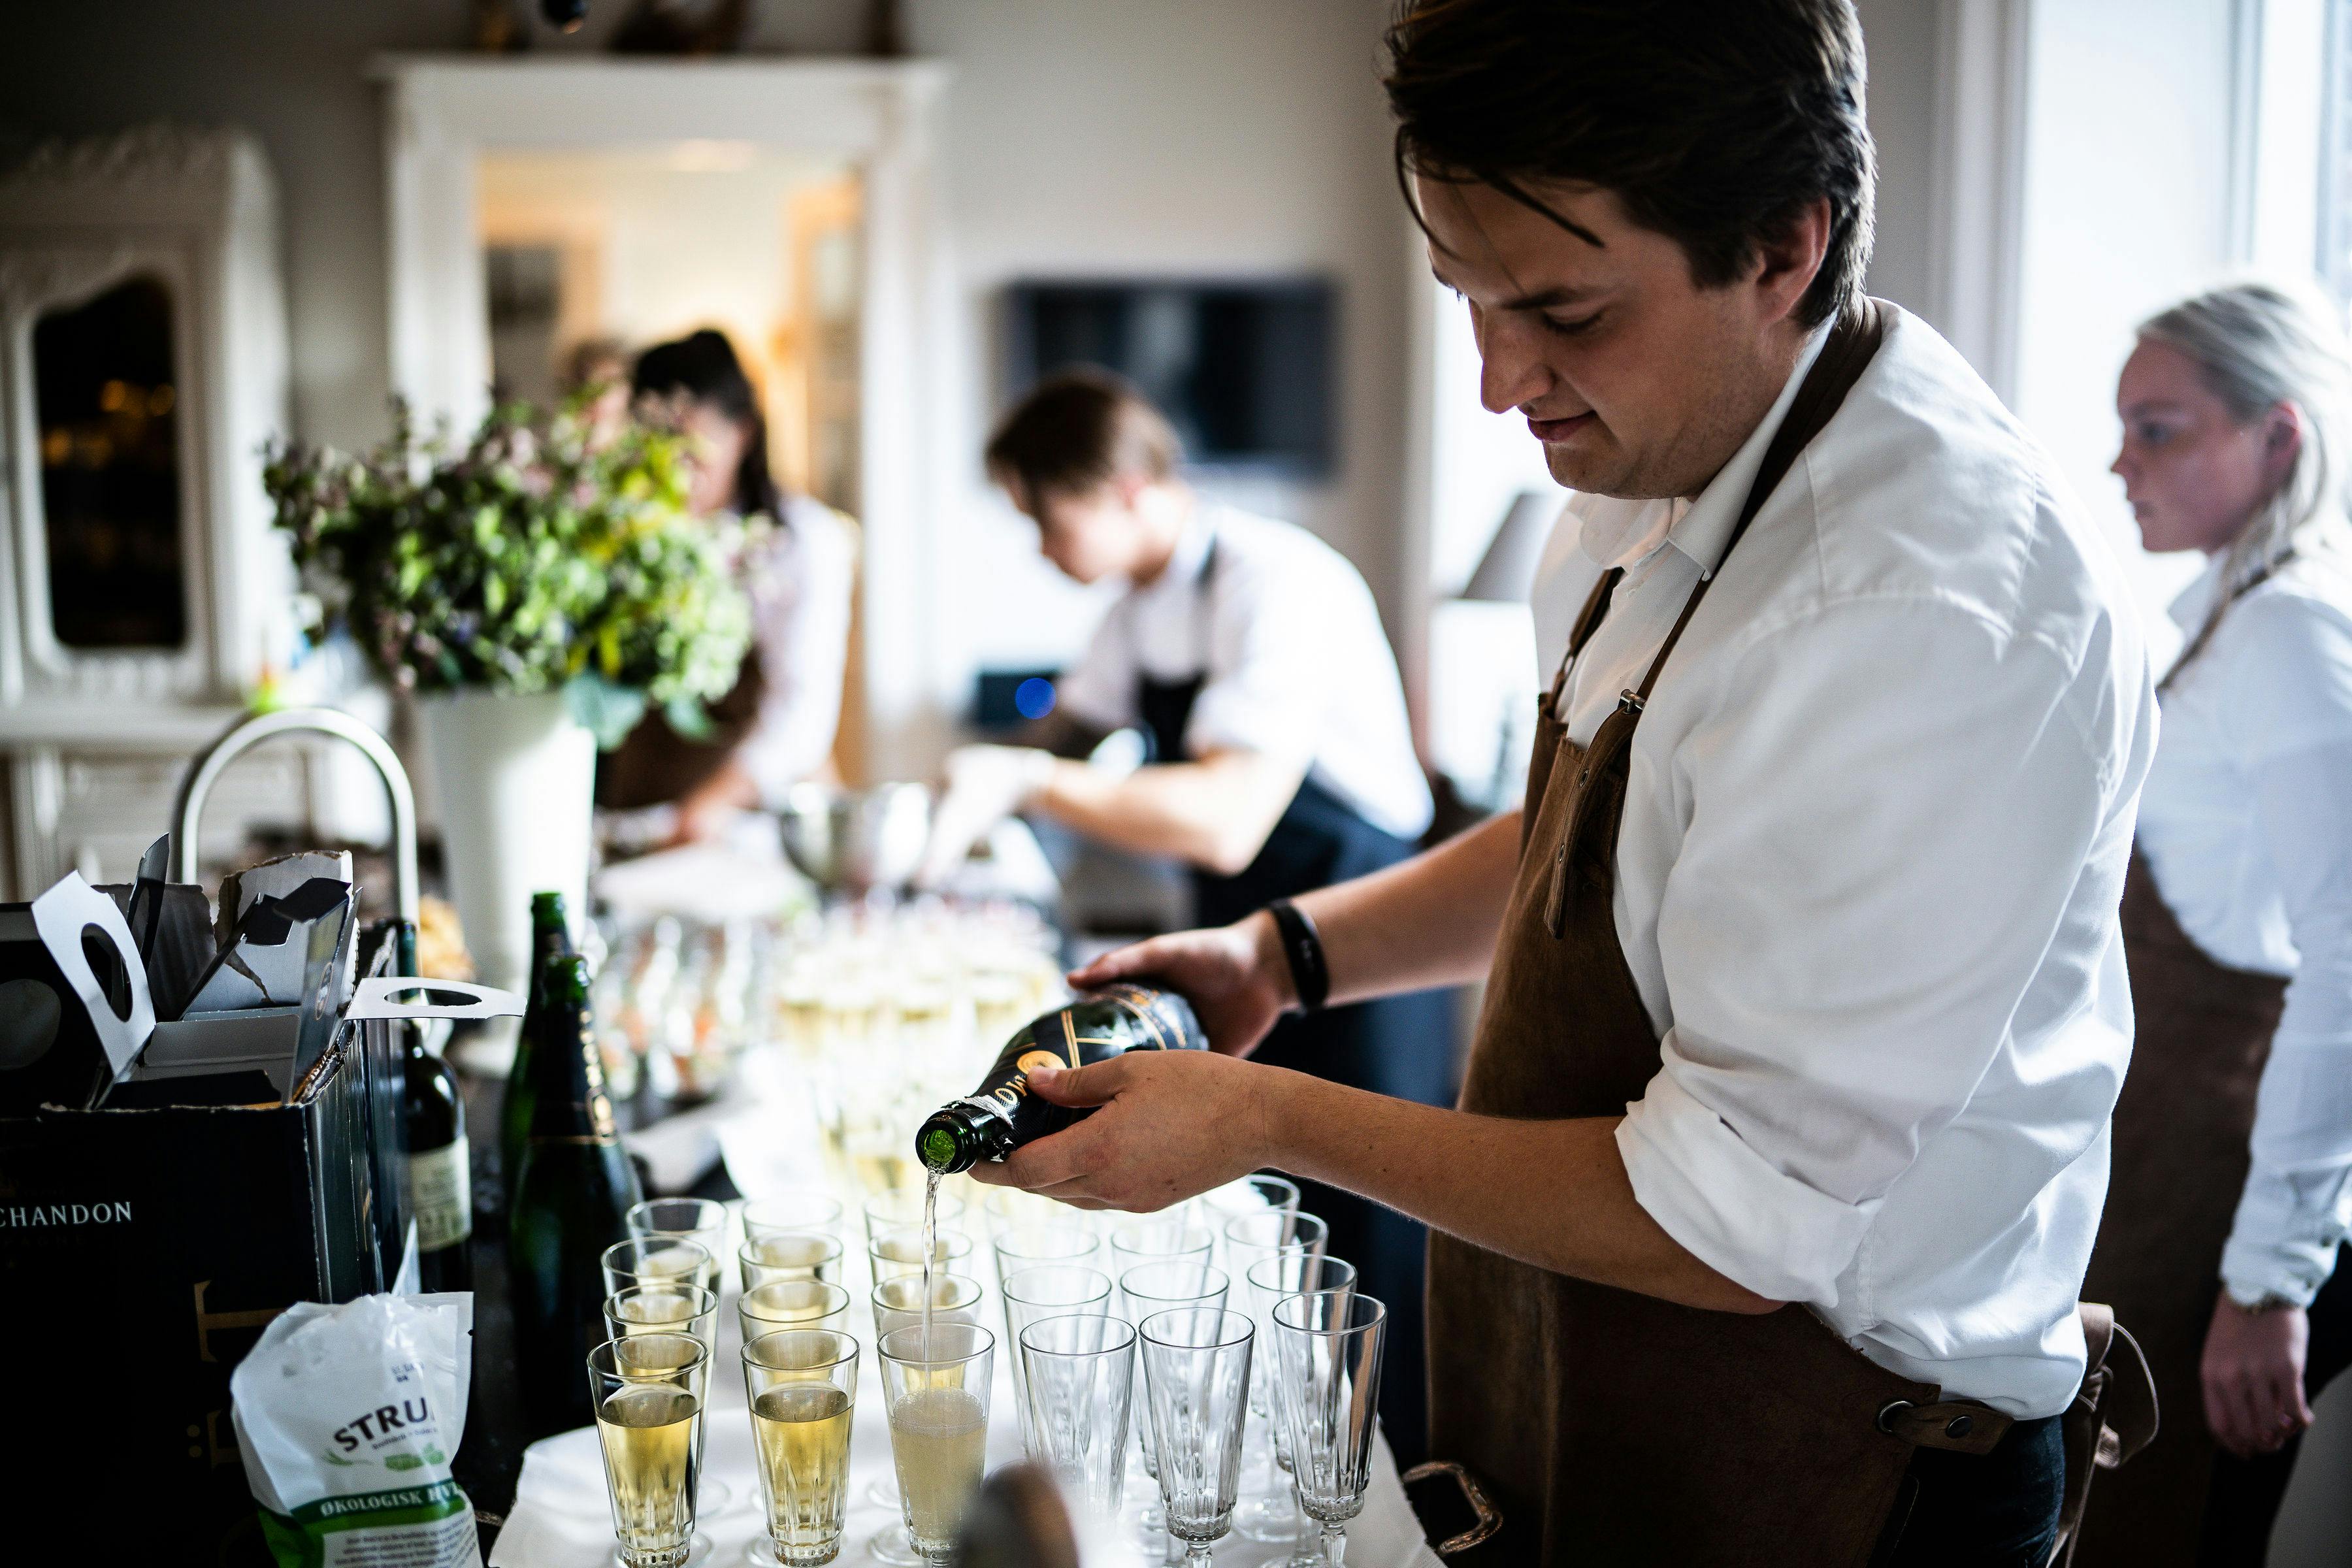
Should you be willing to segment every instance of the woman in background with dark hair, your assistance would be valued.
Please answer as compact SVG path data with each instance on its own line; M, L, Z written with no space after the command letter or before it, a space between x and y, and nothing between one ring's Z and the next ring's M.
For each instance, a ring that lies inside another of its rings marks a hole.
M777 802L791 785L822 770L829 760L840 713L855 569L854 523L814 499L782 491L769 469L766 426L753 389L725 336L707 329L645 351L631 379L637 398L675 401L698 452L688 503L697 516L765 515L776 527L745 564L756 634L735 688L709 708L712 732L697 739L678 734L659 713L649 713L598 768L597 803L623 811L665 805L677 808L677 839L709 837L737 810Z

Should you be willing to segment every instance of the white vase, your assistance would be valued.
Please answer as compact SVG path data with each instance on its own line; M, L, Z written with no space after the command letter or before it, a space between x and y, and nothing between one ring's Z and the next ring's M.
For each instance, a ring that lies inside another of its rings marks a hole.
M436 785L446 876L479 980L520 994L528 991L531 895L543 889L562 892L573 922L583 920L591 848L595 745L593 734L572 717L562 692L521 696L481 690L427 697L419 703Z

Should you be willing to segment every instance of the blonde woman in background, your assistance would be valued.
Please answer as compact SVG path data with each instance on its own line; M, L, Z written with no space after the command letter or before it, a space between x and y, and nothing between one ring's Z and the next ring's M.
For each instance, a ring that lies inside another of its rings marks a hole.
M2352 457L2352 363L2326 308L2273 287L2250 283L2198 295L2147 321L2119 380L2123 447L2114 465L2150 552L2201 551L2209 566L2172 608L2188 640L2163 685L2159 748L2144 792L2122 918L2138 1034L2115 1118L2111 1192L2084 1296L2109 1303L2146 1349L2158 1383L2163 1428L2147 1451L2094 1487L2081 1548L2084 1563L2260 1563L2316 1394L2352 1358L2352 1286L2336 1265L2352 1204L2352 541L2344 509Z

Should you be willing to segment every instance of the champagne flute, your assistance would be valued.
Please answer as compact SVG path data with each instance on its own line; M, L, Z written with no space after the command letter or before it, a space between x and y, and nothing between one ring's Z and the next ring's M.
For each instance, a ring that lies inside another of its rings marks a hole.
M1184 1563L1192 1568L1211 1564L1213 1544L1227 1534L1237 1497L1254 1327L1246 1314L1193 1307L1156 1313L1139 1325L1149 1415L1160 1460L1158 1478L1168 1531L1184 1543Z
M895 1467L898 1477L909 1543L927 1565L944 1565L951 1560L955 1536L982 1478L994 1338L979 1324L934 1324L928 1336L920 1326L901 1328L882 1338L878 1350Z
M1028 1415L1024 1424L1024 1449L1030 1458L1049 1467L1064 1491L1099 1517L1117 1517L1122 1501L1136 1331L1124 1319L1078 1314L1039 1319L1021 1331L1017 1342L1022 1384L1028 1388Z
M1207 1261L1207 1251L1146 1263L1127 1269L1118 1279L1118 1299L1121 1314L1139 1325L1156 1313L1176 1310L1221 1310L1226 1307L1228 1276ZM1137 1439L1145 1472L1156 1481L1160 1474L1155 1428L1149 1421L1137 1424ZM1145 1527L1157 1532L1164 1522L1156 1517L1158 1510L1147 1504Z
M1221 1233L1229 1268L1244 1279L1261 1260L1279 1256L1320 1258L1328 1242L1328 1225L1321 1217L1275 1205L1228 1217ZM1235 1529L1249 1539L1264 1542L1292 1542L1303 1532L1304 1525L1287 1485L1277 1477L1270 1491L1246 1499L1236 1517ZM1250 1403L1261 1432L1271 1433L1275 1424L1270 1420L1265 1382L1272 1371L1270 1352L1258 1357ZM1262 1440L1261 1446L1279 1451L1279 1436ZM1263 1334L1266 1330L1264 1307L1255 1310Z
M632 1236L650 1240L669 1239L692 1242L703 1247L713 1261L709 1267L710 1278L702 1281L707 1288L717 1290L718 1260L727 1255L730 1215L726 1205L714 1200L693 1198L664 1198L639 1202L625 1212L625 1220Z
M1022 1332L1032 1323L1041 1319L1074 1314L1102 1316L1109 1311L1113 1285L1106 1275L1092 1268L1064 1264L1016 1268L1003 1283L999 1290L1005 1320L1007 1342L1017 1348L1011 1364L1017 1412L1025 1420L1028 1410L1025 1365L1016 1352Z
M1296 1295L1278 1301L1271 1312L1277 1366L1276 1396L1289 1434L1295 1481L1301 1508L1320 1525L1324 1568L1343 1568L1347 1522L1360 1513L1368 1483L1387 1324L1386 1305L1371 1296L1347 1289Z
M1233 1218L1270 1210L1295 1215L1300 1209L1301 1193L1296 1183L1270 1173L1248 1175L1201 1194L1196 1203L1212 1226L1220 1231Z
M849 1292L838 1285L814 1279L776 1279L745 1290L739 1300L739 1321L743 1342L747 1345L766 1335L784 1331L844 1331L850 1302Z
M862 1208L869 1246L886 1233L907 1229L919 1229L924 1220L925 1194L920 1187L886 1191L868 1198ZM936 1194L935 1219L938 1231L961 1230L966 1207L962 1199L943 1190Z
M628 1286L687 1281L717 1289L717 1255L698 1241L667 1237L635 1237L607 1247L599 1257L606 1297Z
M922 1230L918 1226L886 1231L877 1236L869 1247L869 1259L873 1279L879 1280L910 1273L920 1274L926 1269ZM945 1271L970 1272L968 1259L975 1246L971 1237L963 1233L940 1228L933 1239L929 1265L933 1273Z
M877 1342L903 1327L919 1328L923 1321L923 1279L919 1271L877 1280L869 1299ZM940 1271L930 1280L929 1320L935 1327L943 1323L978 1324L982 1290L978 1281L965 1275Z
M590 1352L586 1363L619 1556L625 1568L680 1568L696 1551L696 1500L709 1352L688 1334L647 1334L600 1344Z
M869 1295L877 1344L900 1328L920 1326L924 1280L919 1270L878 1280ZM930 1302L933 1323L978 1323L982 1289L977 1281L960 1274L936 1273L930 1280ZM885 1526L867 1541L867 1552L877 1561L899 1568L910 1568L922 1561L909 1544L904 1526ZM867 1502L903 1515L903 1502L894 1473L884 1473L870 1483L864 1495Z
M1272 1410L1272 1391L1279 1367L1271 1348L1259 1363L1252 1386L1253 1411L1270 1426L1270 1496L1255 1500L1265 1505L1262 1519L1250 1519L1254 1509L1246 1503L1237 1514L1236 1527L1255 1540L1293 1542L1296 1550L1280 1568L1320 1568L1321 1554L1309 1532L1296 1489L1286 1479L1293 1467L1288 1435L1278 1412ZM1276 1253L1252 1265L1244 1278L1252 1311L1261 1329L1261 1343L1273 1345L1273 1308L1286 1298L1307 1293L1352 1293L1358 1279L1354 1265L1339 1258L1294 1251ZM1255 1522L1264 1533L1244 1527Z
M818 1330L785 1330L749 1341L741 1352L770 1541L776 1561L789 1568L816 1568L838 1557L845 1513L851 1432L856 1388L858 1346L847 1333Z
M992 1237L1019 1227L1033 1225L1071 1225L1093 1230L1092 1215L1046 1196L1016 1188L1003 1187L992 1189L983 1201L983 1215Z
M738 1253L742 1286L748 1290L775 1280L812 1279L838 1284L844 1249L839 1238L827 1232L776 1232L745 1242Z
M757 1239L767 1235L789 1232L812 1232L838 1234L844 1209L840 1201L824 1193L810 1189L793 1189L745 1202L741 1215L746 1239Z
M608 1338L616 1341L656 1333L690 1334L714 1354L718 1297L699 1285L681 1281L625 1287L607 1296L603 1310Z
M1089 1227L1069 1223L1024 1224L1002 1229L995 1234L992 1246L1000 1282L1027 1268L1055 1265L1097 1266L1101 1248L1098 1236Z

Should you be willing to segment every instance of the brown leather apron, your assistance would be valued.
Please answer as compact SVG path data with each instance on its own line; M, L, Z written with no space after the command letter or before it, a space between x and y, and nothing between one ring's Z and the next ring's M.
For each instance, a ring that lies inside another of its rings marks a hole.
M679 734L658 710L648 710L614 750L600 754L595 779L595 803L607 809L628 810L678 802L715 776L755 727L767 684L756 646L745 654L736 682L724 696L706 707L710 731L697 739Z
M2140 1568L2195 1563L2216 1446L2204 1419L2199 1363L2220 1286L2218 1264L2247 1174L2258 1085L2284 1004L2285 979L2222 966L2196 946L2162 900L2144 858L2134 853L2122 903L2122 922L2136 1019L2133 1058L2115 1111L2111 1185L2084 1294L2110 1304L2137 1337L2155 1378L2164 1432L2134 1464L2102 1481L2085 1518L2076 1564L2128 1564Z
M1701 1310L1546 1271L1443 1236L1432 1236L1429 1313L1433 1452L1465 1463L1492 1486L1506 1519L1506 1561L1836 1567L1867 1563L1888 1521L1914 1448L1878 1423L1888 1406L1936 1407L1940 1391L1876 1367L1800 1305L1757 1317ZM1629 691L1584 749L1572 744L1556 716L1569 666L1605 612L1617 572L1597 584L1540 712L1522 821L1522 850L1460 1102L1464 1110L1522 1118L1616 1116L1661 1068L1659 1042L1625 961L1612 918L1613 858L1626 791L1632 735L1660 671L1715 574L1701 580L1637 691ZM1726 557L1803 446L1827 423L1875 351L1883 329L1874 302L1864 300L1839 321L1776 435L1726 548ZM1980 1430L2008 1422L1971 1405Z

